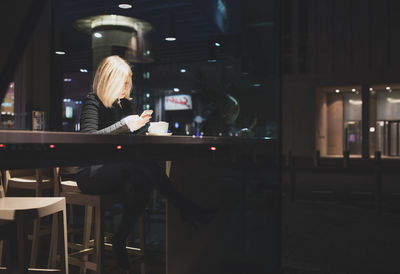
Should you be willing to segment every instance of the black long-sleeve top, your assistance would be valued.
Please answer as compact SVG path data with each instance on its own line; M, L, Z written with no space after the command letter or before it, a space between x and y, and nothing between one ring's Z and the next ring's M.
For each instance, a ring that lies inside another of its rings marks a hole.
M119 101L121 102L114 102L111 108L106 108L96 94L92 93L89 93L83 105L80 121L81 132L103 134L116 134L129 133L130 131L123 118L128 116L137 114L137 105L134 99L130 100L124 98ZM143 131L143 128L137 132Z

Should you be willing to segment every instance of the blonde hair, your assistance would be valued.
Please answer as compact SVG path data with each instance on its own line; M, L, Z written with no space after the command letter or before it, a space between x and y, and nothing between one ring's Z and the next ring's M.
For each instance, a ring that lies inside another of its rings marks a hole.
M100 63L97 69L93 82L93 91L99 98L106 108L110 108L115 101L117 100L124 89L128 89L124 97L130 100L130 93L132 86L132 71L128 63L124 60L118 56L114 55L106 58ZM125 84L126 80L128 83L127 87Z

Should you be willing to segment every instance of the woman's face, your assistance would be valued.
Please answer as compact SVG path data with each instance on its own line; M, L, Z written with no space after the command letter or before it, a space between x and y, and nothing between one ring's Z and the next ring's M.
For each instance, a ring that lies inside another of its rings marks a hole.
M125 98L127 94L128 94L130 90L129 89L129 81L130 80L126 79L124 85L124 87L121 92L119 96L119 99Z

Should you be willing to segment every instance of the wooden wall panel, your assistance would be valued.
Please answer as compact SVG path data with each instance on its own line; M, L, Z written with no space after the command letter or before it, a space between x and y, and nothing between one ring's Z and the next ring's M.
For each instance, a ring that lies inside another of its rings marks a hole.
M351 65L349 61L350 60L350 51L351 47L350 40L350 16L351 18L350 10L350 6L349 1L345 0L335 0L332 7L333 9L332 22L333 20L333 50L332 55L333 71L334 73L341 72L350 72Z
M381 71L387 70L385 66L387 58L387 39L388 35L387 12L387 0L382 0L378 1L374 0L369 2L369 16L368 14L370 29L370 53L369 57L372 71L383 72Z
M327 155L342 155L343 151L343 99L341 94L329 93L327 96L327 136L329 136L327 142Z
M369 37L368 8L367 1L363 0L353 0L351 7L351 59L352 71L356 73L362 73L368 71L369 65L369 50L370 46L368 42L369 41Z
M316 143L316 147L315 149L320 151L320 156L323 156L322 157L327 155L327 137L328 139L327 130L327 111L328 113L327 104L327 93L320 90L316 92L316 128L315 133Z
M332 72L332 55L333 51L332 44L332 0L325 0L323 1L317 1L315 7L316 8L315 15L316 32L315 39L316 39L315 44L316 45L315 52L310 53L316 55L315 64L316 70L320 73L328 73Z
M396 0L388 0L388 12L389 16L388 20L389 30L388 41L389 39L388 46L388 68L394 70L399 70L400 66L400 8L400 1Z
M315 131L313 119L314 119L315 106L314 89L303 82L296 82L298 81L285 84L282 88L282 98L285 103L285 109L283 110L282 125L282 129L283 151L285 152L292 149L295 156L305 156L312 157L315 145Z

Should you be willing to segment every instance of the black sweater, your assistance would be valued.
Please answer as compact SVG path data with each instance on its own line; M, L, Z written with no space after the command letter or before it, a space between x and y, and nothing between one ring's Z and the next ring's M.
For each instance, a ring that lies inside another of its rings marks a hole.
M100 100L97 95L93 93L89 93L83 105L80 121L81 132L103 134L116 134L127 133L131 132L123 119L127 116L137 114L137 105L134 99L130 100L124 98L120 100L120 104L114 102L111 108L106 108Z

